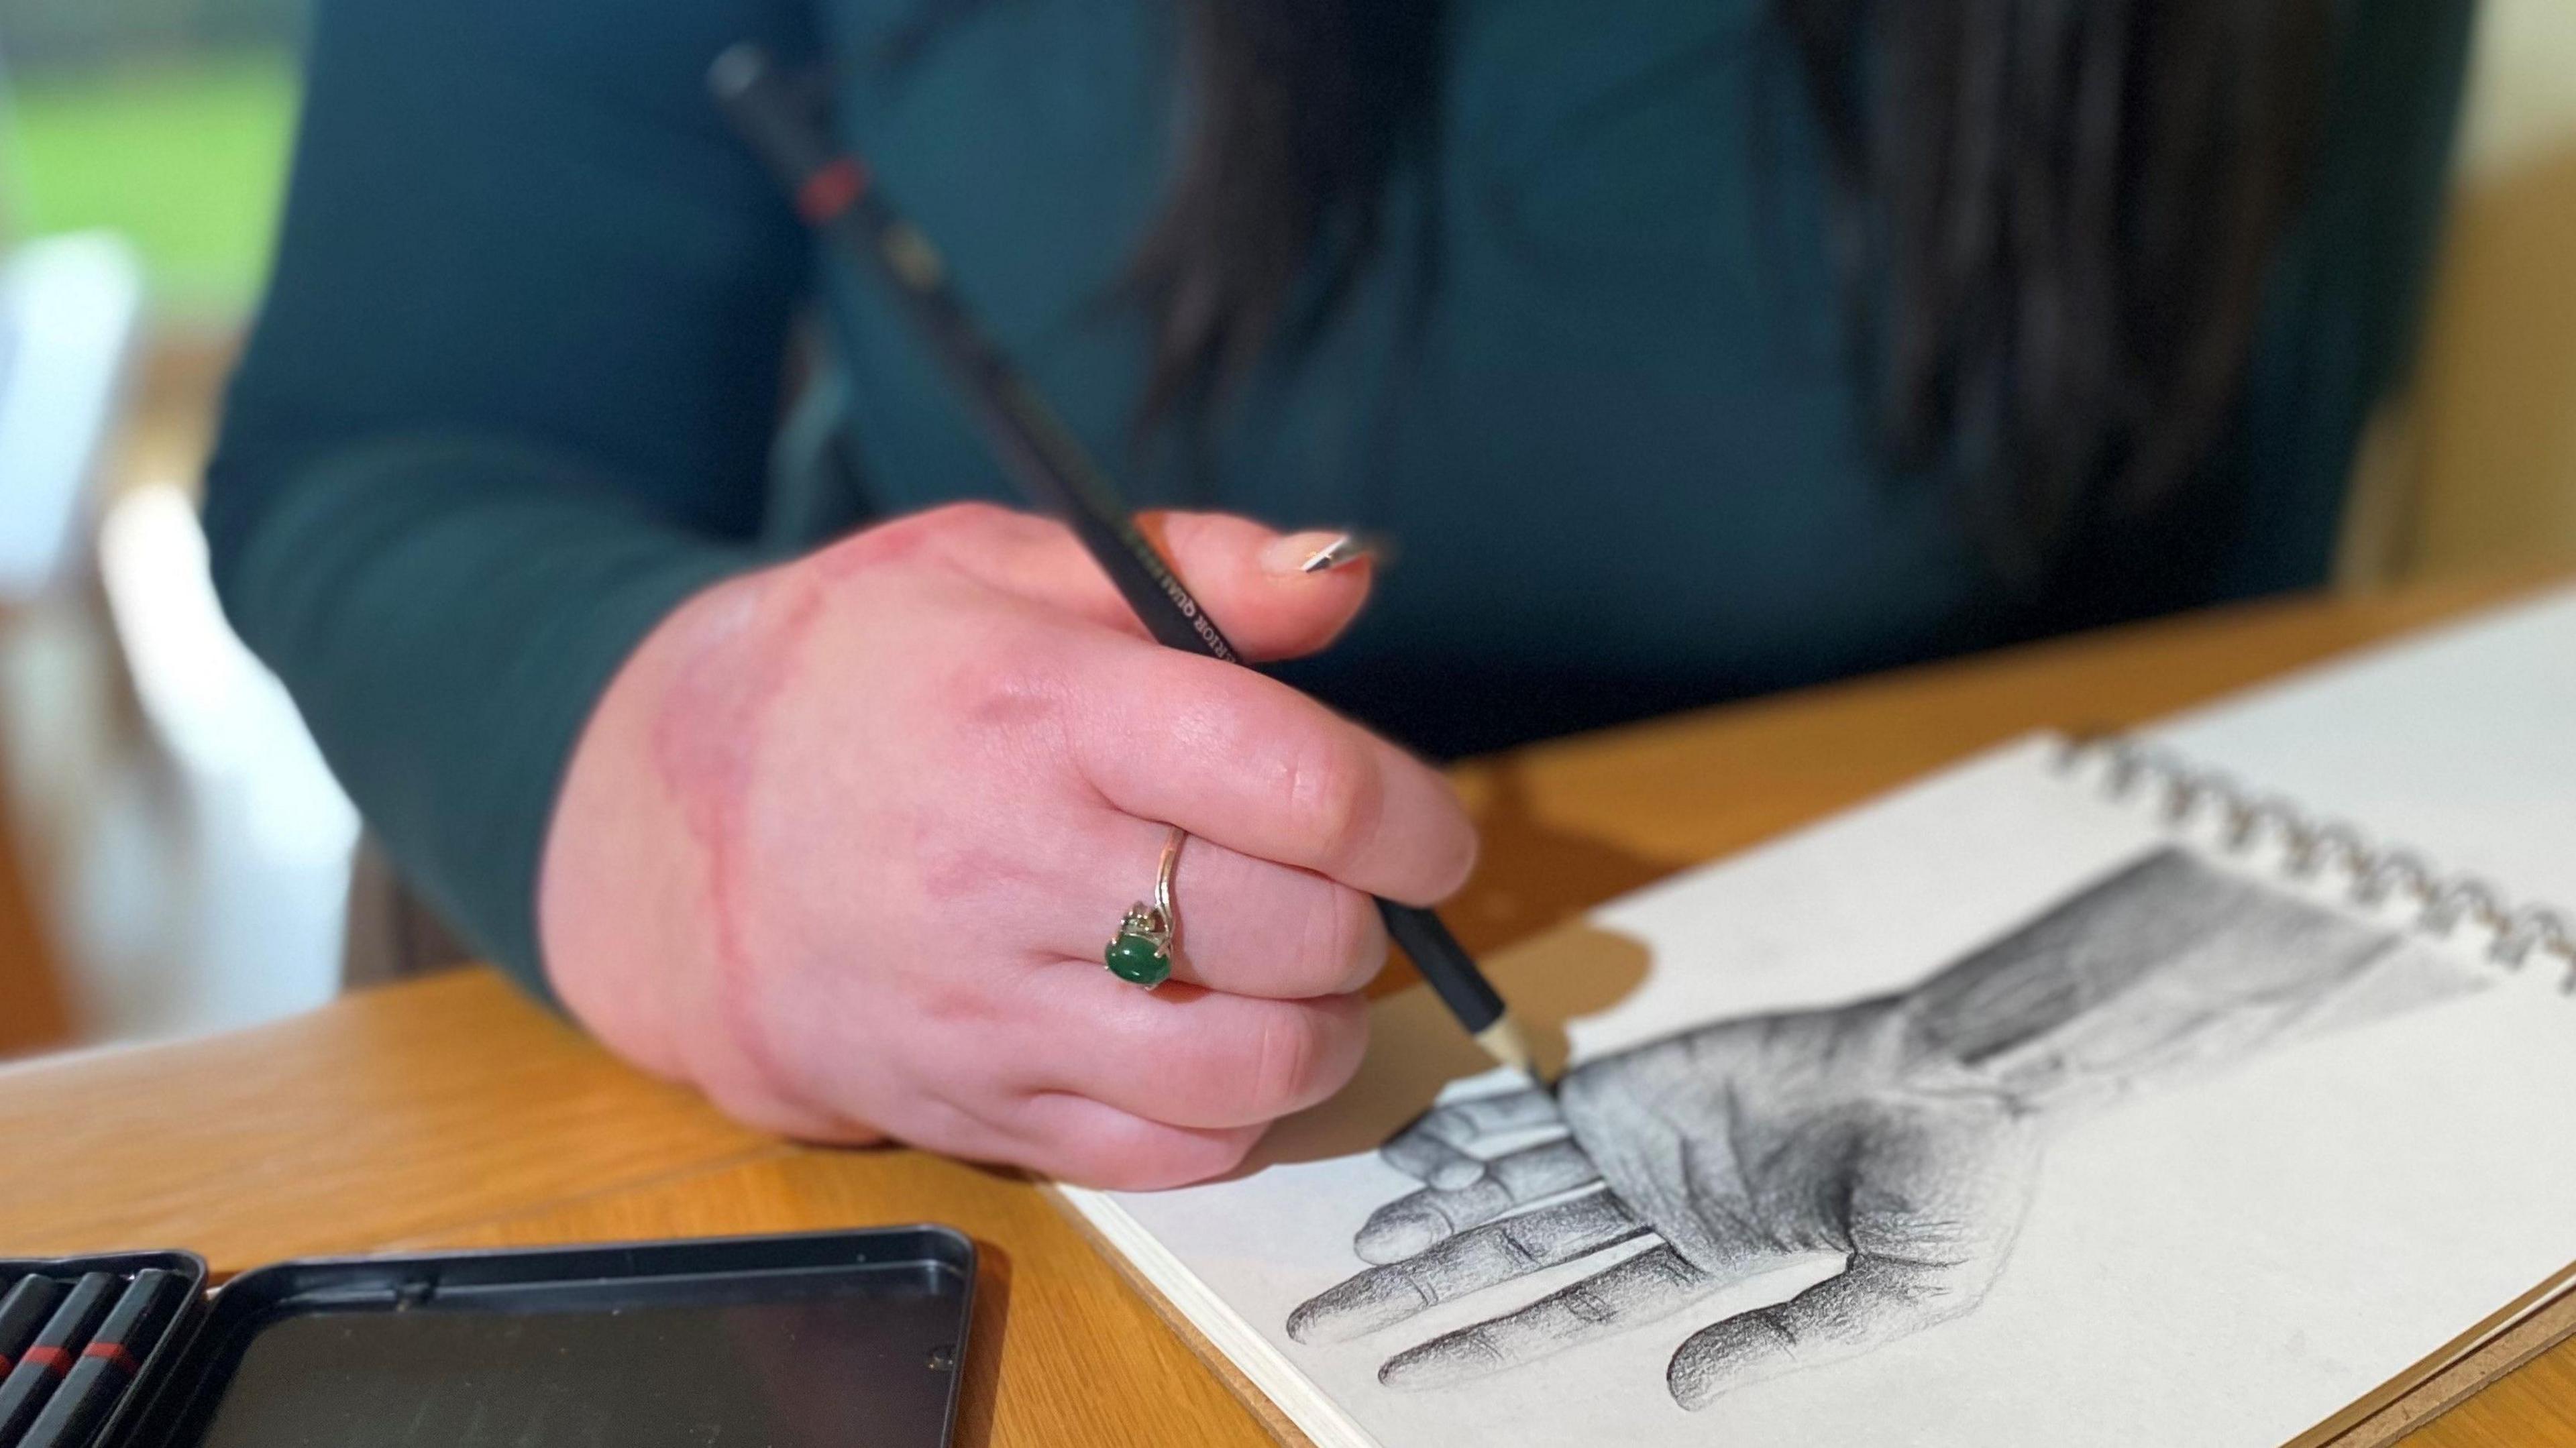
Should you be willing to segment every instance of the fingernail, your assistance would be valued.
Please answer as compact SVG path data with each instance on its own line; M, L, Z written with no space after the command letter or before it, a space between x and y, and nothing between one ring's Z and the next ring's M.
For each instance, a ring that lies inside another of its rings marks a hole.
M1481 1159L1462 1154L1458 1159L1447 1161L1434 1168L1426 1179L1428 1185L1445 1190L1464 1190L1488 1176L1489 1168Z
M1262 562L1266 571L1278 576L1321 573L1344 567L1371 557L1372 549L1352 532L1309 531L1290 535L1277 540L1264 551Z
M1683 1343L1668 1364L1667 1381L1672 1397L1684 1410L1697 1411L1709 1405L1727 1390L1772 1374L1762 1369L1767 1358L1783 1353L1777 1328L1757 1328L1739 1318L1705 1328Z
M1414 1391L1445 1386L1456 1379L1457 1375L1446 1362L1415 1349L1400 1354L1381 1365L1378 1378L1382 1386L1401 1391Z
M1331 1309L1319 1299L1306 1302L1293 1311L1286 1323L1286 1330L1292 1340L1301 1344L1329 1343L1340 1340L1332 1331L1335 1324Z
M1412 1258L1449 1236L1448 1222L1425 1203L1408 1200L1392 1203L1373 1214L1354 1240L1355 1251L1362 1260L1373 1265L1384 1265Z
M1379 1382L1390 1389L1412 1391L1443 1387L1482 1378L1514 1365L1493 1346L1482 1326L1446 1335L1391 1357L1380 1369Z
M1305 1344L1324 1344L1349 1340L1414 1316L1432 1304L1404 1273L1379 1267L1369 1269L1306 1302L1292 1313L1286 1328L1291 1339Z

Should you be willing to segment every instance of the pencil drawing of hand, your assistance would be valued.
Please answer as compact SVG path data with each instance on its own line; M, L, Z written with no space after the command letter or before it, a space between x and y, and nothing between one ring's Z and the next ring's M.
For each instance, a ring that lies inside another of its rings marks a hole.
M1469 1380L1683 1312L1734 1283L1823 1251L1843 1257L1843 1271L1785 1300L1709 1323L1683 1341L1666 1368L1672 1397L1687 1409L1771 1376L1839 1361L1973 1310L2005 1266L2049 1133L2140 1086L2223 1065L2285 1035L2373 1017L2468 987L2469 977L2400 936L2166 849L2107 878L1905 992L1834 1007L1717 1021L1579 1066L1553 1100L1534 1090L1442 1104L1386 1145L1384 1159L1425 1184L1372 1214L1354 1243L1368 1268L1297 1308L1287 1330L1300 1343L1347 1341L1547 1268L1602 1254L1600 1271L1532 1303L1393 1353L1378 1375L1390 1387L1423 1390Z
M1379 1210L1358 1235L1360 1257L1378 1265L1303 1306L1289 1328L1301 1341L1335 1340L1389 1325L1434 1305L1594 1252L1655 1236L1660 1242L1532 1305L1396 1354L1380 1373L1390 1387L1435 1388L1672 1315L1742 1278L1822 1250L1848 1256L1846 1272L1784 1303L1720 1322L1688 1340L1668 1369L1674 1398L1691 1408L1733 1384L1860 1351L1970 1307L1996 1272L2019 1219L2036 1135L2031 1120L1999 1092L1978 1089L1915 1048L1898 1001L1856 1007L1723 1022L1581 1067L1563 1083L1562 1109L1570 1135L1498 1156L1460 1186L1436 1184L1484 1141L1542 1126L1555 1107L1538 1091L1441 1107L1388 1148L1390 1161L1423 1165L1432 1184Z

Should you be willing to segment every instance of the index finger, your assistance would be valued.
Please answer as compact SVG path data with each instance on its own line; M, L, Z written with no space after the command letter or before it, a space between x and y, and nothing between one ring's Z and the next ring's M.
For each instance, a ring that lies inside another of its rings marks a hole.
M1246 855L1308 869L1370 894L1413 904L1433 904L1463 885L1477 854L1476 832L1452 790L1435 770L1294 689L1243 667L1102 634L1089 670L1099 706L1074 710L1071 742L1079 769L1110 804L1130 815L1171 824Z

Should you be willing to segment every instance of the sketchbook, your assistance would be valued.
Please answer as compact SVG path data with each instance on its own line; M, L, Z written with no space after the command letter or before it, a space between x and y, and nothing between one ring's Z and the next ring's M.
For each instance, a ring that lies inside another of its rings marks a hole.
M1170 1193L1063 1193L1097 1238L1257 1395L1276 1426L1326 1447L1550 1444L2267 1445L2384 1442L2563 1333L2576 1306L2576 1162L2561 1125L2576 1091L2576 942L2561 903L2576 903L2575 592L2332 665L2122 741L2022 740L1792 836L1639 892L1491 963L1522 1016L1560 1025L1570 1070L1555 1101L1480 1062L1421 988L1379 1001L1361 1076L1334 1101L1281 1123L1231 1179Z

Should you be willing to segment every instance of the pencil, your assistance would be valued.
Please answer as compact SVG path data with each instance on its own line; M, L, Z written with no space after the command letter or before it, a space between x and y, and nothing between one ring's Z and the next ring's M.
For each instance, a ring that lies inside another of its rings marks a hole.
M18 1355L29 1346L63 1291L60 1284L41 1273L29 1273L18 1280L0 1300L0 1381L17 1366Z
M162 1269L145 1269L137 1274L73 1364L60 1387L35 1420L19 1448L84 1448L137 1375L167 1309L173 1305L182 1280L176 1274Z
M71 1367L78 1347L108 1308L117 1285L116 1275L105 1272L84 1273L61 1300L32 1343L0 1383L0 1444L16 1443Z
M1099 564L1153 637L1165 645L1240 664L1245 662L1136 527L1108 476L975 320L948 285L946 265L930 240L891 206L860 159L845 152L785 92L762 49L743 43L719 55L708 76L711 89L745 139L787 187L804 222L888 285L979 425L998 462L1034 505L1064 522ZM1391 938L1402 947L1449 1011L1488 1054L1546 1084L1526 1034L1476 964L1433 911L1379 899L1376 903Z

